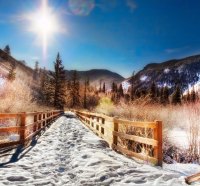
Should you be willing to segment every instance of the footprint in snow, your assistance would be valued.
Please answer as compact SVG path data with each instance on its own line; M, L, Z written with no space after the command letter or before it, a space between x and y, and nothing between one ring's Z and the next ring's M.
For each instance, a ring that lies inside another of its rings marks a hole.
M28 178L21 176L9 176L11 177L7 177L7 180L12 182L19 181L26 181L30 178Z

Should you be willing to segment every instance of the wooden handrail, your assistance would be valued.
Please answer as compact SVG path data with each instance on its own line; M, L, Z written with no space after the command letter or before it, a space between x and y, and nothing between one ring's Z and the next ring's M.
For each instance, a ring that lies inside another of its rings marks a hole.
M121 119L116 119L115 117L115 122L117 122L117 123L131 126L135 127L148 128L153 128L153 129L157 127L157 124L154 122L143 122L133 121Z
M86 126L90 128L93 132L107 141L110 146L111 147L115 150L127 155L141 159L146 161L146 160L150 162L159 166L162 166L162 122L160 121L148 122L143 122L133 121L116 118L111 117L101 114L86 112L78 111L74 110L75 114L76 113L80 120L84 122ZM135 143L147 145L152 149L151 157L149 154L146 155L142 153L133 151L127 147L122 147L119 142L119 139L123 139L131 142L132 141L137 142ZM147 137L139 136L135 134L130 134L123 131L119 131L120 127L127 127L140 128L146 131L148 129L152 131L152 133L151 138Z
M19 140L17 141L10 141L8 140L4 141L0 141L0 148L6 147L14 145L19 145L19 144L23 145L25 144L41 131L43 129L59 116L64 112L60 110L52 110L54 111L38 112L34 112L14 113L8 113L10 114L4 113L0 113L0 119L4 120L5 119L11 119L15 118L20 120L18 121L20 121L18 126L2 127L0 125L0 132L3 133L14 133L19 135ZM33 122L31 123L27 121L27 117L28 119L29 117L33 117Z
M194 183L192 182L200 181L200 173L198 173L193 175L192 175L185 178L186 183L189 184Z

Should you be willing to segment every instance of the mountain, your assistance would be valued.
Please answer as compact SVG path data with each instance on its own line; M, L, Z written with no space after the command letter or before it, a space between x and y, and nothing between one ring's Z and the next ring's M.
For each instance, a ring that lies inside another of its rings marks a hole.
M6 77L9 72L9 71L14 65L16 68L16 78L19 78L23 80L27 80L27 82L28 82L32 81L34 74L34 70L26 65L23 61L16 60L16 59L9 55L7 53L0 49L0 76ZM90 82L90 84L99 88L101 82L103 86L104 81L106 85L106 89L110 88L112 83L115 82L119 84L120 83L125 79L120 75L118 74L105 69L91 69L93 70L83 71L77 71L77 73L81 83L84 83L85 80L89 78ZM74 71L73 70L67 71L69 70L66 70L66 74L68 78L72 78L71 77Z
M154 81L157 86L157 87L168 86L172 91L176 84L180 85L183 91L184 91L191 87L197 85L195 84L199 84L200 78L200 55L194 55L196 56L192 56L181 59L175 59L171 60L161 63L152 63L147 65L140 71L134 76L134 84L135 88L143 89L144 88L149 88ZM125 83L127 88L127 82L128 83L130 87L130 78L122 83L125 85Z
M23 79L21 80L31 81L34 73L34 70L26 65L24 61L21 61L17 60L11 56L7 54L7 53L0 49L0 76L6 77L9 72L9 71L14 65L16 68L16 78Z
M100 86L100 81L102 85L103 86L104 81L106 85L106 89L110 89L113 82L117 83L117 84L121 83L124 79L122 76L114 72L104 69L91 69L93 70L83 71L77 71L78 76L80 80L82 83L86 80L89 79L91 85L96 86L98 89ZM72 75L74 71L72 70L70 71L66 70L66 74L68 78L72 77Z

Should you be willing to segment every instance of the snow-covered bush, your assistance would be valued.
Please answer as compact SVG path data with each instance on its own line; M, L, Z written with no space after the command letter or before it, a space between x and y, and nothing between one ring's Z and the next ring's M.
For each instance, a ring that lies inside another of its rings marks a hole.
M22 112L33 111L38 110L36 111L43 110L43 107L39 106L36 102L33 97L32 82L28 83L22 80L18 79L15 79L17 80L11 82L9 81L5 81L5 82L1 88L0 91L0 112Z

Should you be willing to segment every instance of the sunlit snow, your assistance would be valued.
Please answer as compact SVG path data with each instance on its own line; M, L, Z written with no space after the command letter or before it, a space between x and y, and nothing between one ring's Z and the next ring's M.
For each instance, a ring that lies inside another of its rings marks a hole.
M127 93L130 86L130 83L127 81L123 81L122 83L122 87L124 91L124 93Z
M5 78L4 78L0 76L0 89L5 83Z
M143 82L147 80L148 76L144 75L140 77L140 80Z
M170 70L171 69L167 68L165 69L164 70L165 75L166 74L170 72Z

